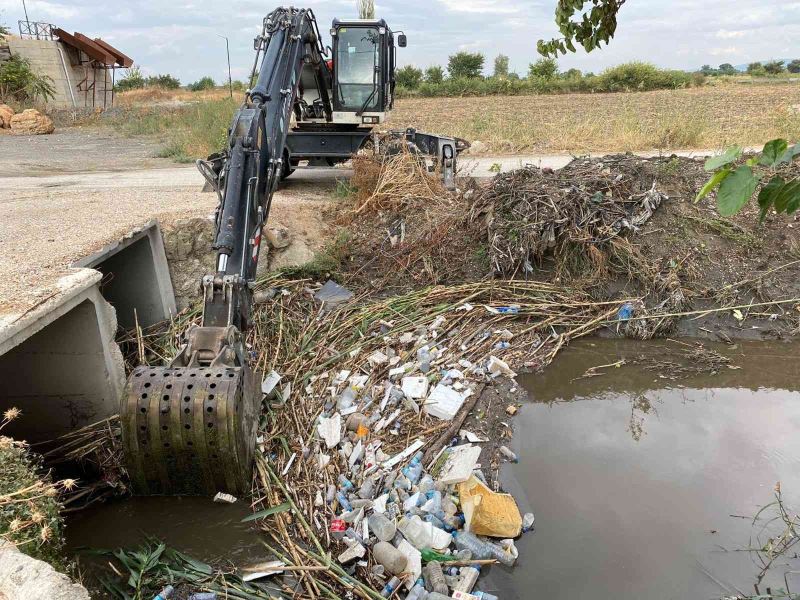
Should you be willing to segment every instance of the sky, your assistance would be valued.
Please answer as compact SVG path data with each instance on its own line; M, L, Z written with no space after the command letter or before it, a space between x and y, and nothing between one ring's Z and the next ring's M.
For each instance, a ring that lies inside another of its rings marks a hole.
M208 74L219 81L227 77L225 42L219 35L229 37L233 78L245 80L253 61L252 39L260 32L262 19L274 5L260 0L200 0L188 1L26 0L29 19L53 23L63 29L105 39L133 58L146 74L170 73L186 84ZM560 68L596 72L625 61L645 60L663 67L693 70L704 64L741 64L772 59L800 57L800 2L773 0L630 0L621 8L617 34L609 46L591 53L580 52L559 59ZM398 50L399 63L419 66L446 65L448 56L460 50L484 53L489 75L494 57L501 53L510 57L511 70L525 75L530 62L537 60L536 40L557 35L553 14L557 0L377 0L376 12L396 31L403 30L408 36L408 48ZM303 6L314 10L326 43L330 43L328 32L332 19L356 17L356 0L308 0ZM0 20L16 31L16 21L24 18L22 0L0 0Z

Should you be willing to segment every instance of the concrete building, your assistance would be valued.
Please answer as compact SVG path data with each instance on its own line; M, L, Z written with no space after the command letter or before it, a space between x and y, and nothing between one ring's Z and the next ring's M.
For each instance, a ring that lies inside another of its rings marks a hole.
M106 108L113 105L114 94L113 89L117 69L128 69L134 61L100 38L92 39L78 32L71 34L55 26L44 23L24 23L20 23L20 36L10 35L4 42L0 42L0 63L14 54L28 60L35 71L51 78L55 89L55 97L47 101L47 106L53 108Z

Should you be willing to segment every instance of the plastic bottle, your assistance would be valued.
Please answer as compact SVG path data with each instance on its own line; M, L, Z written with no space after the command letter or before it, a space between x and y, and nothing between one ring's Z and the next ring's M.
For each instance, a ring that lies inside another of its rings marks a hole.
M420 370L424 373L428 373L431 366L432 356L427 345L422 347L417 350L417 359L420 364Z
M459 583L454 590L463 592L470 593L474 587L480 575L480 565L471 565L461 569Z
M423 561L426 562L434 561L443 562L458 560L460 560L457 556L444 554L435 550L428 548L421 550L421 556Z
M522 532L528 532L534 528L535 517L532 512L528 512L523 516L522 523Z
M506 446L502 445L499 449L500 453L504 456L510 461L514 463L520 462L517 455Z
M373 556L377 562L383 565L388 572L396 575L403 572L407 564L407 557L390 543L383 541L376 543L372 550Z
M431 592L426 598L426 600L452 600L452 599L449 595L435 592Z
M356 399L357 393L352 387L347 387L337 399L337 409L341 411L351 407Z
M387 583L384 587L381 592L381 596L384 598L389 598L397 588L400 585L401 581L397 576L393 576Z
M422 459L424 455L421 451L418 451L411 460L408 466L405 467L401 470L411 483L415 483L419 480L422 473Z
M494 558L506 566L512 567L516 559L511 554L506 552L500 547L490 542L482 540L470 532L462 531L454 532L455 544L459 550L466 549L471 551L474 559L487 559Z
M368 518L369 527L371 532L377 537L379 541L388 542L394 538L397 530L395 522L386 517L384 514L378 513L373 513Z
M438 561L431 561L424 567L423 571L426 584L426 588L430 591L443 594L448 595L449 591L441 565Z
M452 530L452 527L450 527L446 524L439 518L432 514L427 514L422 517L423 521L430 523L435 527L445 530Z
M340 519L332 519L330 525L329 530L332 538L338 541L344 537L346 529L346 524L344 520Z
M409 517L403 517L398 524L397 528L413 546L419 550L430 547L430 535L419 516L415 516Z
M153 600L167 600L171 598L174 594L174 589L172 585L168 585L164 588L157 594Z
M352 506L344 493L341 490L337 492L336 497L339 503L343 510L348 511L352 511Z
M341 489L345 490L349 490L354 488L354 484L343 474L339 474L338 479L337 479Z
M195 593L189 596L187 600L217 600L217 594L214 592L198 592L200 593Z
M495 595L487 593L487 592L478 591L473 593L473 595L477 596L480 600L499 600L499 597Z
M405 600L423 600L426 595L426 591L424 585L423 579L419 578L409 592Z
M374 478L370 477L366 477L358 492L359 497L363 499L370 499L374 497L375 485Z
M418 485L420 492L426 494L434 489L434 482L430 475L426 474L420 478Z
M335 498L336 491L336 487L332 484L330 484L327 489L326 498L326 500L328 504L332 504Z

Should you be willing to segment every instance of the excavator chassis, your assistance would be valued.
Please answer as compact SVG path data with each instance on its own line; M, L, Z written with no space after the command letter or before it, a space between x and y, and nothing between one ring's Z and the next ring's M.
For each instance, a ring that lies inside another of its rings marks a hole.
M212 495L219 491L240 494L250 490L260 399L256 375L249 367L139 367L130 375L122 408L122 430L125 461L135 493L146 495L170 494L187 495Z

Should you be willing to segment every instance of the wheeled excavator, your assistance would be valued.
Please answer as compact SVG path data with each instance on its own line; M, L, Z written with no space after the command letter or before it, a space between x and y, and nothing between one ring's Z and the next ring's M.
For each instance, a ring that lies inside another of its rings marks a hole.
M216 271L202 277L202 317L199 325L192 325L183 333L181 349L166 367L139 366L129 377L121 409L124 456L135 492L143 494L211 494L221 491L235 494L249 490L262 397L261 376L250 367L244 337L250 325L253 290L263 233L276 185L303 162L310 167L329 166L346 161L357 151L383 143L374 130L384 121L394 102L396 49L407 45L405 33L392 31L384 20L334 20L331 28L332 48L323 45L314 13L310 9L278 7L264 18L262 32L253 42L256 53L250 81L254 83L231 121L226 149L197 165L218 197L213 248L216 252ZM453 188L457 155L464 145L460 140L408 130L388 136L430 162L443 177L445 185Z

